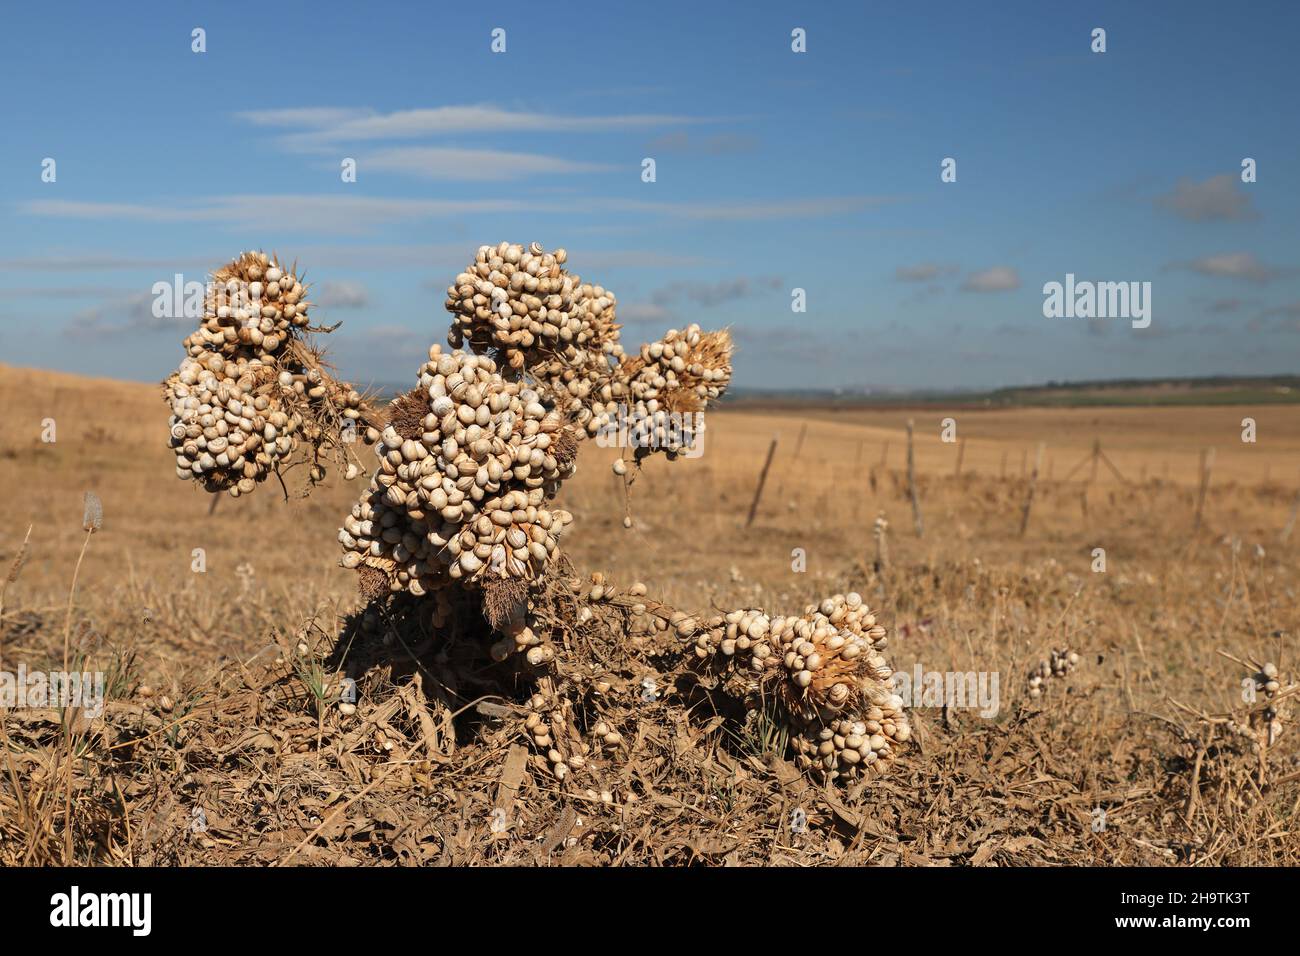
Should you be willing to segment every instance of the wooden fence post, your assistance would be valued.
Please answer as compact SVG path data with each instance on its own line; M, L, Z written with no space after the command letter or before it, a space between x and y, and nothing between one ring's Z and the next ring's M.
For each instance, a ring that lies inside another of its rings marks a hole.
M1027 494L1023 508L1019 533L1022 538L1025 534L1028 526L1038 478L1042 463L1045 445L1041 441L1037 448L1035 463L1030 478Z
M914 442L913 438L914 422L910 418L907 422L907 474L916 534L920 538L923 534L923 523L919 499L919 494L915 477L914 454Z
M747 529L753 522L757 512L764 487L777 445L777 437L773 436L767 456L760 474L759 479L747 518L746 525Z
M1215 454L1215 449L1211 447L1202 451L1200 461L1200 480L1193 529L1194 533L1200 529L1203 518L1203 511L1209 485Z

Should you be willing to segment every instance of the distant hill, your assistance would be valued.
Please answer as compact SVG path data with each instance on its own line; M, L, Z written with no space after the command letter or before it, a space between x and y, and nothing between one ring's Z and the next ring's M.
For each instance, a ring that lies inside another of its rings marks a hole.
M1019 405L1082 405L1275 404L1300 402L1300 376L1278 376L1244 377L1217 376L1213 377L1150 380L1138 379L1123 379L1099 382L1049 382L1041 386L1000 389L989 394L988 399L994 404Z
M987 407L1034 407L1274 404L1300 403L1300 376L1279 375L1252 377L1219 376L1160 379L1121 379L1101 381L1065 382L1050 381L1041 385L1009 387L989 391L939 390L891 391L866 391L859 389L788 390L737 388L728 391L729 405L756 405L801 403L855 406L928 405Z
M961 407L1049 407L1300 404L1300 374L1249 377L1228 376L1064 382L1050 381L1040 385L1009 387L987 391L926 389L910 390L868 390L861 388L813 389L729 388L725 404L736 407L808 405L858 407L923 406ZM50 386L96 382L109 391L134 388L135 383L109 379L93 379L71 373L24 368L0 364L0 372L18 381L39 381ZM388 401L411 386L382 382L369 386L381 401Z

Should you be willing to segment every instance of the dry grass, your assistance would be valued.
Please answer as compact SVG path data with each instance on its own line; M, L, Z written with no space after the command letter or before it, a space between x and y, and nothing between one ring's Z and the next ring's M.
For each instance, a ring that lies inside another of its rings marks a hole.
M470 637L436 640L414 619L361 629L353 575L338 569L334 534L357 489L332 477L308 499L285 503L268 490L217 504L174 478L162 436L165 413L153 388L0 367L0 571L11 567L32 525L27 561L0 605L0 670L60 668L69 608L69 656L109 675L110 703L101 719L52 710L10 709L0 717L0 863L194 864L739 863L1009 864L1292 864L1300 863L1300 731L1290 726L1262 766L1212 720L1240 708L1241 666L1215 652L1273 661L1293 675L1295 628L1297 541L1280 542L1300 471L1300 423L1284 409L1101 409L953 413L967 442L961 477L954 477L956 447L938 442L940 412L709 413L703 458L651 463L631 483L632 530L623 529L625 489L607 467L617 453L586 442L559 504L578 516L564 546L575 567L648 583L652 595L689 610L757 605L784 612L836 591L856 589L883 612L895 668L998 672L1002 702L997 718L924 706L912 712L917 737L895 773L858 790L822 789L797 774L761 710L745 721L708 677L674 664L600 608L575 660L599 660L612 688L597 708L625 742L561 785L535 769L518 721L527 692L506 665L490 665ZM1029 668L1059 645L1079 651L1081 664L1034 704L1021 692ZM905 479L903 421L917 418L917 466L927 536L913 536ZM1097 439L1130 482L1122 486L1103 466L1092 486L1060 480ZM1048 448L1026 537L1017 535L1026 486L1019 463L1042 439ZM1192 535L1199 451L1218 449L1202 530ZM68 594L84 533L83 492L101 498L105 516ZM756 522L743 525L772 432L782 435ZM872 523L880 510L890 519L889 564L876 571ZM342 677L357 680L357 712L344 716L334 704ZM1259 420L1260 444L1239 443L1241 416ZM39 441L44 418L56 419L58 442ZM1106 548L1107 572L1092 573L1093 548ZM791 571L793 549L806 551L807 571ZM655 679L659 698L642 700L642 679ZM807 833L790 828L793 809L807 814ZM803 422L809 424L797 461L791 456ZM207 570L191 570L200 548Z

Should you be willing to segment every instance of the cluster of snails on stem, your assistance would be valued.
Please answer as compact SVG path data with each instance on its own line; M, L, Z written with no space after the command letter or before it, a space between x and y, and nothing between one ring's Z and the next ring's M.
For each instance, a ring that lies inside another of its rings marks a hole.
M298 277L275 258L260 252L247 252L212 273L199 326L183 341L187 356L163 385L170 408L169 446L175 455L177 478L198 481L208 492L226 492L235 498L251 492L272 474L281 474L304 445L312 450L306 461L313 485L326 477L322 453L332 453L350 479L361 471L348 449L355 441L372 442L379 438L368 403L357 390L335 378L303 336L309 329L307 291Z
M432 608L419 626L483 635L486 655L500 664L516 658L538 681L521 728L539 764L560 781L584 770L593 756L622 753L625 741L611 717L578 720L581 706L554 625L540 611L555 587L561 534L574 518L553 502L563 482L574 474L581 442L602 435L634 449L634 461L662 451L670 460L697 446L703 413L731 383L732 342L727 330L707 332L692 323L628 354L621 345L614 292L568 273L566 250L506 243L482 246L447 291L450 349L433 345L411 388L377 415L354 389L335 379L302 337L308 327L306 289L291 269L260 253L247 253L216 272L203 321L186 341L187 359L167 383L179 476L201 478L207 490L245 494L294 455L301 444L342 446L357 436L375 448L368 484L338 530L343 566L359 573L363 631L393 630L395 614L411 620L410 605ZM621 592L599 574L571 596L575 627L593 627L596 608L617 606L628 628L669 637L679 660L727 675L747 702L777 700L797 765L824 780L849 780L888 769L912 734L902 700L889 689L885 630L857 593L836 594L796 615L773 615L755 607L706 616L689 615L650 599L642 583ZM596 698L612 692L612 681L596 675L583 685ZM659 700L659 686L647 677L641 700ZM475 609L480 613L477 629L458 626ZM363 473L355 459L346 461L346 478ZM627 474L627 459L619 458L614 472Z

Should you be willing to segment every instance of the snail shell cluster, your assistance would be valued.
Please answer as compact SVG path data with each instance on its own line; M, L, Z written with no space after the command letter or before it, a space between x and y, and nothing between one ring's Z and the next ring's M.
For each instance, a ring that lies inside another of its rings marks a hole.
M435 344L419 373L419 387L428 407L419 436L402 436L390 423L377 446L379 466L339 533L345 568L372 567L387 573L391 591L408 590L418 595L453 582L477 587L490 578L535 580L557 553L558 536L573 517L566 511L545 507L563 480L573 474L575 464L563 449L563 421L545 396L520 382L503 380L491 359L461 351L446 352Z
M662 450L671 458L684 448L690 448L698 437L694 413L703 411L709 402L718 398L730 383L732 344L728 331L703 332L696 323L682 330L670 329L662 340L642 345L639 355L621 362L611 387L602 391L592 402L593 417L586 425L590 434L621 427L620 417L629 421L629 442L638 458Z
M524 729L537 753L534 759L539 766L548 770L559 781L563 781L573 771L581 771L585 766L591 747L573 732L573 704L565 698L549 703L543 694L534 694L528 705L530 711L524 719Z
M791 738L796 764L800 769L827 781L852 781L867 773L884 773L896 759L898 745L910 740L911 729L904 712L902 698L876 686L867 689L861 718L836 718L822 724L814 724L793 734Z
M851 778L868 766L882 772L892 761L898 745L910 740L911 730L901 699L887 685L892 671L880 651L887 646L886 632L859 594L837 594L805 609L803 616L771 616L758 609L738 609L700 625L684 614L675 621L678 637L693 638L697 658L723 664L735 663L754 689L767 689L781 704L793 727L792 742L801 766L828 779Z
M262 252L249 252L212 274L200 327L184 340L187 356L163 385L171 409L169 446L176 456L176 475L185 480L198 479L209 492L225 491L236 497L250 492L296 451L302 439L315 443L321 439L320 412L328 406L338 427L350 422L363 440L374 441L379 434L364 424L362 395L303 360L303 355L289 345L298 330L308 325L305 291L299 280ZM312 480L322 479L325 470L313 462Z
M887 646L886 632L856 592L831 596L817 605L807 605L803 616L771 616L759 609L737 609L724 615L722 628L700 632L696 637L695 654L702 659L719 655L723 658L738 657L757 678L774 686L793 715L809 720L833 716L854 705L863 686L883 685L893 673L880 651Z
M1027 681L1027 694L1032 699L1039 699L1046 691L1048 682L1052 679L1064 679L1077 665L1080 659L1077 653L1066 648L1053 648L1049 659L1040 661L1036 667L1031 671Z
M1259 706L1252 710L1245 722L1230 719L1225 726L1232 733L1250 740L1252 752L1258 753L1273 746L1284 731L1287 715L1279 697L1290 692L1283 687L1280 673L1275 663L1265 662L1252 677L1257 691L1263 698Z
M597 721L592 727L592 735L596 740L599 747L617 748L625 742L623 737L613 725L602 719Z
M550 396L556 407L583 428L578 435L596 435L601 428L620 428L624 417L639 431L628 442L638 448L638 458L659 449L671 456L694 441L694 423L688 413L701 411L728 386L731 376L731 340L728 331L702 333L698 325L668 332L663 340L642 346L639 355L627 357L620 342L615 293L599 285L587 283L563 269L568 256L563 248L547 254L538 242L527 246L503 242L479 247L474 261L449 287L445 306L454 318L448 341L455 348L467 343L477 353L499 353L504 359L503 373L510 377L525 372ZM674 425L666 416L674 412L688 416Z
M563 248L547 254L538 242L525 246L503 242L479 247L474 260L449 288L445 306L454 318L448 341L455 349L467 341L475 351L500 350L510 368L516 371L554 364L553 373L591 368L597 379L608 379L611 365L622 357L615 317L615 295L599 286L585 284L562 268L568 256ZM575 389L593 384L574 375Z
M176 474L183 479L199 479L208 491L228 490L232 495L247 494L295 449L303 418L295 411L286 412L274 391L281 386L274 368L256 359L227 359L217 352L206 352L185 360L166 384L172 411L169 421L170 445L176 456Z
M244 253L237 259L213 273L205 299L205 309L199 328L184 341L190 355L196 357L205 352L215 351L227 356L245 355L271 361L286 344L294 330L306 327L309 321L305 288L299 279L275 259L259 251Z
M523 653L528 663L533 666L542 666L554 660L555 654L553 646L543 641L542 637L530 627L525 618L510 622L503 630L505 635L491 646L490 653L493 659L499 662L505 660L511 653Z
M1262 692L1267 700L1274 700L1281 689L1281 683L1279 679L1279 672L1276 664L1267 661L1253 677L1258 691Z

